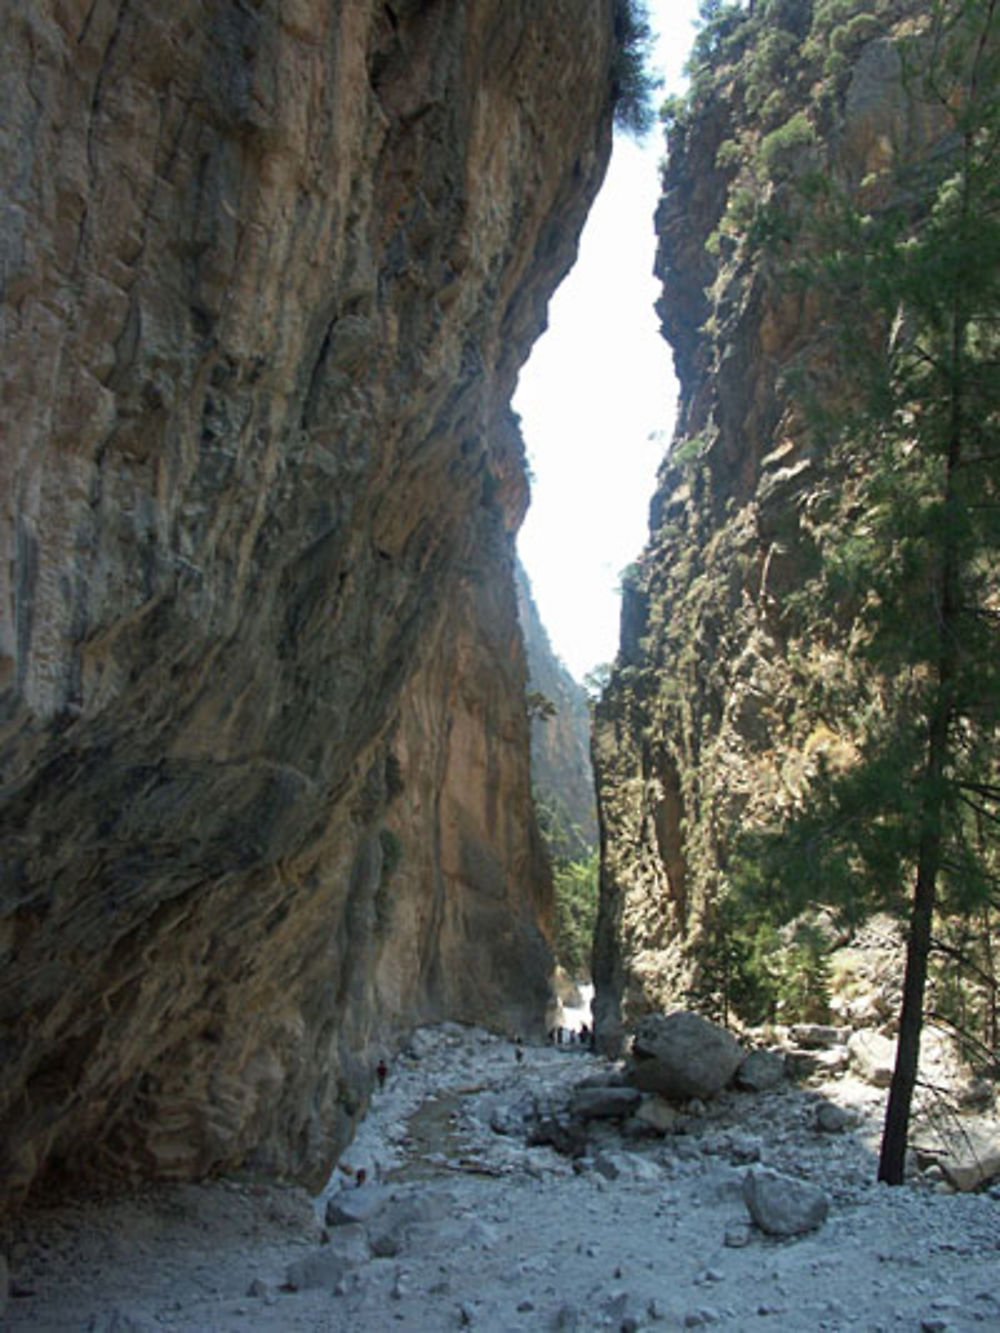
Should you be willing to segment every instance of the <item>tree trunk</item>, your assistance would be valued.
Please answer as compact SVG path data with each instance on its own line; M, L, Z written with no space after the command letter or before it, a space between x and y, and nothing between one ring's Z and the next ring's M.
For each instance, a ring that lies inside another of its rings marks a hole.
M938 579L936 684L928 725L915 888L908 939L896 1059L887 1105L877 1179L893 1185L903 1184L912 1099L918 1073L920 1040L933 919L941 860L945 801L944 780L949 754L957 670L960 555L957 544L958 523L946 521L957 509L956 474L961 463L964 432L964 366L968 319L965 290L957 283L950 314L948 407L949 415L944 486L945 516ZM962 231L966 232L970 205L972 138L968 130L964 136L962 180Z
M937 863L941 842L938 834L937 847L921 854L907 943L907 954L896 1059L886 1112L879 1160L878 1179L892 1185L903 1183L912 1100L918 1072L920 1039L936 889Z

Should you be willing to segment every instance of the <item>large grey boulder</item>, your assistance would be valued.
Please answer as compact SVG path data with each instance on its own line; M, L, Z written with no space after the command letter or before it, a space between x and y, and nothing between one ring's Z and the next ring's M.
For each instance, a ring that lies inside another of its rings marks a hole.
M712 1097L728 1084L743 1059L743 1050L730 1032L691 1011L678 1011L668 1015L650 1015L641 1020L635 1034L629 1073L630 1079L639 1089L657 1093L675 1100Z
M851 1066L855 1069L859 1077L877 1087L888 1087L891 1083L895 1061L896 1047L892 1040L874 1031L868 1030L854 1032L848 1041L848 1048Z
M785 1237L804 1233L820 1227L828 1216L829 1204L827 1196L816 1186L764 1168L755 1168L748 1171L743 1181L743 1197L751 1217L757 1226L768 1234Z

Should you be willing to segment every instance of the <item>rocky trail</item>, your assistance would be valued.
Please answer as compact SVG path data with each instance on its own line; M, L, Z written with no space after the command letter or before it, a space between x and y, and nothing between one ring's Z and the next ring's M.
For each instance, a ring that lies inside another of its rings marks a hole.
M621 1109L631 1098L612 1064L576 1046L520 1047L479 1029L449 1024L419 1031L393 1065L350 1149L321 1198L247 1179L142 1188L132 1193L34 1207L2 1239L11 1266L5 1330L136 1333L140 1330L437 1330L466 1327L497 1333L537 1330L708 1328L737 1330L1000 1330L1000 1190L954 1193L934 1167L897 1190L875 1184L875 1152L884 1093L848 1075L754 1092L731 1090L673 1113L664 1135ZM744 1178L764 1167L815 1188L829 1211L819 1228L783 1240L753 1226L744 1197Z

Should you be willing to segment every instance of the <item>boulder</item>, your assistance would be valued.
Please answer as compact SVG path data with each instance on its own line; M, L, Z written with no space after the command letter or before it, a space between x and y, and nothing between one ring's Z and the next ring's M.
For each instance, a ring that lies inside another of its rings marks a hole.
M367 1262L371 1254L364 1228L356 1224L338 1226L327 1244L289 1265L286 1271L286 1288L298 1291L323 1287L332 1289L351 1268Z
M585 1120L594 1119L622 1119L635 1110L643 1097L639 1089L629 1086L604 1086L602 1087L577 1087L573 1092L570 1103L571 1114Z
M712 1097L728 1084L742 1060L744 1052L734 1036L725 1029L690 1011L678 1011L668 1015L649 1015L639 1022L634 1039L629 1074L631 1082L644 1091L655 1092L674 1100Z
M819 1188L808 1183L764 1168L753 1168L746 1173L743 1185L743 1197L753 1222L763 1231L774 1236L793 1236L816 1229L825 1222L829 1209L829 1199Z
M776 1087L785 1079L785 1055L780 1051L761 1048L750 1052L738 1067L735 1080L738 1087L748 1091L760 1092Z
M454 1215L456 1204L455 1195L447 1193L430 1193L415 1189L393 1197L389 1205L379 1212L367 1229L368 1240L374 1255L380 1258L394 1258L410 1249L417 1238L426 1235L427 1231L435 1232Z
M344 1190L332 1196L327 1203L325 1213L325 1221L328 1226L337 1227L353 1224L364 1224L371 1220L391 1199L391 1191L384 1186L373 1184Z
M812 1050L817 1049L826 1049L847 1044L851 1029L828 1025L803 1023L792 1025L789 1030L789 1038L797 1046Z
M854 1118L849 1111L831 1102L822 1102L816 1107L815 1126L818 1131L829 1134L841 1133L851 1125Z
M786 1057L786 1071L791 1078L803 1078L815 1075L821 1077L830 1077L844 1072L849 1064L847 1047L835 1047L827 1049L797 1049L788 1051Z
M859 1077L877 1087L888 1087L891 1082L895 1062L896 1048L892 1040L874 1031L868 1030L854 1032L847 1043L851 1066L856 1070Z
M642 1156L626 1152L609 1150L598 1153L594 1161L594 1169L608 1180L622 1180L638 1183L657 1183L662 1180L662 1172L656 1163Z
M675 1131L682 1118L681 1113L665 1099L654 1094L648 1094L643 1096L633 1115L633 1119L642 1127L654 1133L665 1135Z
M992 1151L958 1160L947 1157L939 1158L939 1164L946 1179L953 1188L961 1192L969 1192L1000 1177L1000 1146Z
M582 1156L587 1148L587 1129L583 1121L571 1115L567 1109L539 1109L528 1130L527 1143L529 1147L550 1146L563 1155L575 1158Z

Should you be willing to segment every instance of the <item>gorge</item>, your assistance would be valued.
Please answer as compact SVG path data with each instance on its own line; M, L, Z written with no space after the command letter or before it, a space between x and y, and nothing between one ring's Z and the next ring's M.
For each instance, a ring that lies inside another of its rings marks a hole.
M98 1184L233 1175L323 1187L371 1100L379 1063L405 1050L414 1029L449 1019L512 1066L543 1033L552 1000L553 871L532 794L531 722L552 769L578 768L586 703L531 652L530 595L519 585L513 545L530 489L511 393L605 172L638 10L627 0L178 0L167 8L118 0L44 0L10 14L2 39L2 468L0 643L0 1209ZM813 777L848 768L863 735L857 716L815 705L823 689L866 698L848 603L832 618L811 598L818 564L864 511L850 458L825 447L790 386L798 370L828 367L827 403L844 385L826 362L830 321L816 291L788 281L789 223L802 181L818 172L873 215L890 201L898 161L944 162L955 143L945 111L914 95L897 51L922 9L914 0L761 0L705 6L687 99L665 108L669 148L657 221L662 320L682 384L679 423L651 505L649 545L625 578L620 655L593 718L599 830L577 781L559 796L603 860L594 970L599 1042L615 1055L641 1016L685 1001L699 981L742 831L792 809Z
M531 806L524 666L516 620L512 540L527 500L522 447L508 404L519 365L543 325L547 298L567 268L610 150L616 5L484 0L461 4L184 0L165 9L104 0L17 7L4 28L3 416L2 805L0 1197L17 1203L35 1186L111 1177L187 1178L238 1165L321 1184L366 1100L378 1057L416 1022L449 1017L532 1034L544 1024L550 963L545 937L551 889Z

